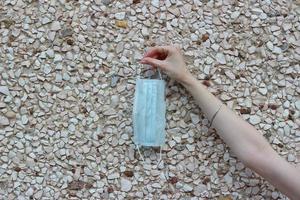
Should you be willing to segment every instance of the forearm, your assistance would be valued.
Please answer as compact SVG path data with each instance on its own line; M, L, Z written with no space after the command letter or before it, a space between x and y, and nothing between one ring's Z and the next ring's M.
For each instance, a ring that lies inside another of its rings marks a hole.
M298 170L286 161L277 154L263 136L252 126L237 115L232 111L222 104L220 100L215 97L207 90L205 86L195 79L191 78L183 84L186 88L194 97L197 103L209 121L221 105L222 105L221 110L219 111L214 119L213 124L221 138L222 138L240 160L247 166L262 176L280 190L292 199L299 199L300 195L300 178Z
M259 151L266 148L271 149L270 145L267 142L262 135L257 132L255 128L246 122L233 112L224 105L223 105L220 110L215 117L212 125L214 126L220 136L231 148L235 155L239 157L242 161L247 162L248 157L250 153L256 150ZM222 102L208 91L205 86L201 84L197 79L191 78L190 80L183 84L186 88L194 97L196 102L200 107L202 111L209 120L211 120L213 116L217 111L222 103Z

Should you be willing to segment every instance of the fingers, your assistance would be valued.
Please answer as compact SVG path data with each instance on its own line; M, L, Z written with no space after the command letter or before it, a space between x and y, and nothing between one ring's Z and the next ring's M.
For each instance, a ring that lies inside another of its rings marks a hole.
M166 48L162 47L154 47L150 48L144 55L143 58L149 57L153 58L157 58L161 60L165 59L166 58L168 54L168 50Z
M166 67L165 62L165 61L160 60L148 57L144 58L141 60L142 65L143 64L148 64L155 67L159 67L160 69L165 70Z

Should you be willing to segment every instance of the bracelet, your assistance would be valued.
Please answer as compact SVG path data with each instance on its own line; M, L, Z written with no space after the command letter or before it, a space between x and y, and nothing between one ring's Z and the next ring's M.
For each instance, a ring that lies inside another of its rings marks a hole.
M210 128L211 127L214 120L216 116L220 110L223 105L222 103L220 106L213 116L210 122L209 127Z

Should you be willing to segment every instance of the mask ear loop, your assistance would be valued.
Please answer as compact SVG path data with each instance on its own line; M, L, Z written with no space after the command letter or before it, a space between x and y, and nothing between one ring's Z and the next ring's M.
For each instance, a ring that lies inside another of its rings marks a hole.
M162 77L161 71L157 66L157 69L160 79L163 80Z
M144 158L141 153L139 147L139 145L136 145L138 152L143 161L144 162L145 162Z
M160 150L159 159L157 164L157 168L158 167L162 159L162 146L160 146Z
M162 155L162 147L160 145L160 152L159 161L161 161Z
M138 70L136 66L136 74L138 80L140 78L141 70L143 66L142 64L139 64L139 68Z

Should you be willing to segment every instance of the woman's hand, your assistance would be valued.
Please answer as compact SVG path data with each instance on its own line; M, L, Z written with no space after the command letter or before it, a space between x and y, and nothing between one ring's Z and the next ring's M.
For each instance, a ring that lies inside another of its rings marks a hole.
M183 84L185 84L189 82L193 77L189 71L187 70L185 62L183 56L180 51L179 48L172 46L160 46L158 47L154 47L149 49L145 54L141 61L142 64L148 64L154 67L158 67L159 68L167 74L167 75Z

